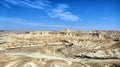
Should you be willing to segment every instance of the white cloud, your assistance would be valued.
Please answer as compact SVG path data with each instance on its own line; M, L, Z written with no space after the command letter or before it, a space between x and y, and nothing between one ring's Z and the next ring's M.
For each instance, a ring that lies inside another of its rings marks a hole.
M46 5L47 6L48 6L48 2L47 2L43 0L37 0L33 1L29 0L23 0L25 1L21 0L3 0L6 2L10 5L21 6L25 7L29 7L39 9L44 9Z
M47 27L59 27L57 28L61 27L62 28L67 27L67 25L53 25L47 24L36 22L32 22L21 18L7 17L0 17L0 22L3 23L1 22L5 23L8 22L6 23L11 23L18 24L19 26L19 24L31 26L37 26L40 27L38 26Z
M75 15L68 11L67 12L67 8L69 8L69 6L65 4L60 4L55 8L51 9L51 12L49 12L49 16L53 17L54 18L58 18L62 20L69 21L73 21L74 22L79 20L79 17Z
M14 5L22 5L17 1L19 0L4 0L6 3Z
M16 6L28 7L42 10L46 12L51 18L56 18L66 21L75 22L79 20L79 17L76 15L67 10L69 8L71 8L66 4L61 4L63 3L57 4L55 4L50 1L46 0L33 0L35 1L29 0L4 0L3 3L5 6L9 8L13 6L13 5ZM53 4L56 5L58 6L53 6Z

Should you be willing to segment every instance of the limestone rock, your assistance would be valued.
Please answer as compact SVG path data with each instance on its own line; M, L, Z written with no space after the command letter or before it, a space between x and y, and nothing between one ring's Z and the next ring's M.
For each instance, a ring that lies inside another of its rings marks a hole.
M0 32L0 67L119 67L120 61L120 31L102 31L98 30L88 31L75 31L68 29L66 29L62 31L4 31Z

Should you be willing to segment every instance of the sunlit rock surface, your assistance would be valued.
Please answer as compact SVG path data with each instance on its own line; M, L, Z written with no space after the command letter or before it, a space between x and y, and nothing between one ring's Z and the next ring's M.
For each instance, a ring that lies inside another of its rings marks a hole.
M60 31L1 31L0 34L0 67L120 67L120 31L101 31L97 30L91 31L75 31L67 29Z

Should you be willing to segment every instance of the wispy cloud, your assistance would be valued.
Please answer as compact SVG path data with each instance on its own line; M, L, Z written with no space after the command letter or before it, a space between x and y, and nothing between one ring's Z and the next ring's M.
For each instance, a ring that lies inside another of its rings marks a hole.
M0 22L6 23L5 22L9 23L13 23L18 25L22 24L23 25L33 26L37 26L40 27L38 26L47 27L59 27L57 28L61 27L59 28L69 27L66 25L53 25L47 24L36 22L32 22L21 18L7 17L0 17Z
M5 7L9 8L13 8L8 4L6 3L2 3Z
M79 20L79 17L68 10L69 7L70 9L69 5L60 3L61 4L56 4L50 1L46 0L3 0L2 2L4 6L9 7L7 8L12 8L13 6L17 6L26 7L33 8L45 11L48 15L49 16L52 18L57 18L62 20L67 21L75 22ZM52 6L55 5L57 6Z
M82 26L78 25L77 26L69 25L59 25L61 24L57 25L53 24L54 25L48 24L43 23L45 22L38 23L40 22L32 22L21 18L7 17L0 17L0 21L1 25L0 23L0 29L5 29L3 28L7 27L9 29L13 28L11 29L17 28L15 27L20 25L24 26L22 27L27 26L29 28L33 27L31 28L35 27L36 29L36 27L40 29L41 27L48 28L57 28L61 29L66 28L70 28L78 30L79 29L91 30L95 29L102 30L106 29L107 30L114 30L118 29L118 26L114 25L109 25L111 24L105 25L101 25L103 26L99 25L95 26L97 25L80 25ZM9 23L7 24L11 23L10 24L8 27L5 25L4 27L4 23ZM12 23L16 25L16 26L12 25Z
M117 22L117 18L109 17L105 17L101 19L106 22L115 22L116 23Z
M49 16L54 18L58 18L62 20L69 21L74 21L72 22L78 21L79 17L73 14L66 9L70 7L69 6L65 4L58 4L56 8L55 6L55 8L51 9L51 12L49 12Z
M49 2L44 1L46 0L34 0L36 1L28 0L4 0L5 2L12 6L12 5L17 6L29 7L39 9L44 9L46 7L44 6L49 6L48 4Z

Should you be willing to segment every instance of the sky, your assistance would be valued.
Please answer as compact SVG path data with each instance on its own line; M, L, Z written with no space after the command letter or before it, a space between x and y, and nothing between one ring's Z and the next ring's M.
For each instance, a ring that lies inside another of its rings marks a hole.
M120 30L120 0L0 0L0 30L61 30L67 28L74 30Z

